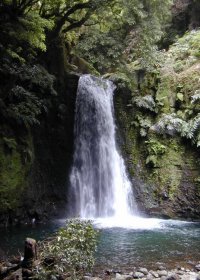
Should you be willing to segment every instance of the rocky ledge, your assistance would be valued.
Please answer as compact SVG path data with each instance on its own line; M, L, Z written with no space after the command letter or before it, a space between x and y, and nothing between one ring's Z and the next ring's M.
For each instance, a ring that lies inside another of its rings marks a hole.
M185 268L183 267L179 267L175 269L167 270L164 266L160 266L157 270L148 270L147 268L143 268L141 267L137 269L134 269L134 271L124 273L120 271L108 270L104 271L101 275L94 277L90 275L86 276L84 276L84 280L132 280L136 279L145 280L200 280L200 261L199 263L195 265L192 269Z

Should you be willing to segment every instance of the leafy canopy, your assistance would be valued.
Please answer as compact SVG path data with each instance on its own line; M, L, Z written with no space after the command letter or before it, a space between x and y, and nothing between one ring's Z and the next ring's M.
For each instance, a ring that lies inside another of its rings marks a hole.
M0 96L0 111L10 119L14 119L26 125L38 123L38 117L42 112L47 110L46 102L48 88L50 95L53 91L53 78L39 66L37 60L40 54L48 49L56 38L60 37L66 41L69 46L71 44L70 51L79 56L84 58L93 65L101 72L106 72L120 67L137 59L144 65L153 54L157 43L163 33L164 25L169 17L170 11L171 0L100 0L15 0L2 0L0 3L0 35L1 39L0 48L0 73L6 73L5 80L9 81L12 80L12 83L0 84L1 89ZM42 75L44 75L44 80L48 81L48 86L35 86L34 81L34 74L30 75L29 83L25 82L20 72L15 69L23 69L23 75L26 76L26 72L34 73L35 69L42 73L38 80L42 80Z
M172 0L153 0L149 1L145 0L73 0L58 0L54 1L50 0L3 0L0 5L0 21L1 27L0 31L4 37L4 42L7 42L6 49L14 56L19 56L23 52L20 48L16 48L22 42L26 43L34 49L45 51L47 30L51 31L53 37L63 34L69 39L70 33L76 31L76 37L77 41L73 42L77 45L77 51L92 63L100 64L99 68L102 67L102 58L105 58L103 62L111 65L123 60L131 61L139 58L142 59L148 56L155 48L155 44L161 37L164 27L166 21L169 17ZM9 48L12 40L15 48ZM11 28L14 23L15 29Z
M98 15L96 14L91 17L88 26L83 27L77 48L78 53L94 64L100 70L109 69L124 63L129 63L139 58L141 64L144 66L147 61L155 59L156 44L160 39L163 34L166 22L170 17L170 7L172 3L172 0L162 1L155 0L149 1L141 0L117 0L109 4L103 14Z

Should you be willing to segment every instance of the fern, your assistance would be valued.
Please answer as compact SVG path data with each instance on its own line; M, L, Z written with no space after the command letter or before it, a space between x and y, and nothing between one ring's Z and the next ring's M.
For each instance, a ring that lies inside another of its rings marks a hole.
M196 144L198 148L200 145L200 131L199 133L200 127L200 113L199 113L193 118L187 121L184 120L179 118L175 113L169 115L165 114L163 116L156 124L151 127L152 129L158 133L163 134L168 134L172 136L176 133L179 133L181 137L184 137L191 140L193 144Z
M34 65L13 63L9 61L0 65L0 75L5 78L1 80L2 88L2 93L0 101L0 113L3 118L12 120L13 123L16 123L21 125L30 126L37 124L39 124L39 120L42 113L46 113L51 105L52 96L57 94L53 87L54 80L54 76L50 75L44 68L38 65ZM14 83L9 83L11 79ZM4 84L7 86L4 88Z
M182 128L183 124L184 126L185 121L181 119L174 113L170 114L164 114L160 120L152 127L155 131L161 134L166 134L173 135L177 132L181 132Z
M131 124L132 125L136 127L139 127L140 129L140 136L144 137L147 136L149 128L152 126L152 122L151 118L147 117L147 116L145 117L141 114L140 113L135 116L135 121L132 121Z
M194 31L186 32L184 36L177 41L176 43L171 46L166 58L169 59L169 54L173 61L172 64L175 71L179 73L187 69L191 66L195 64L198 60L200 56L200 46L199 48L200 40L200 30L192 30Z
M200 131L197 135L196 139L196 143L197 147L200 147Z
M154 139L150 139L147 141L145 141L145 143L147 146L148 155L146 159L146 164L153 167L157 167L159 162L159 158L166 152L166 146L165 146L161 143L158 141Z
M199 132L200 124L200 112L199 114L188 122L187 130L184 132L186 132L185 136L189 139L190 139L194 142L192 143L196 143L197 139L196 138L196 134L198 130Z
M136 97L133 101L136 105L137 107L147 109L153 112L155 112L156 103L155 102L152 96L151 95L147 95L143 97Z
M191 97L192 100L191 101L192 104L198 102L196 101L200 101L200 90L196 90L194 95L192 96Z
M23 124L28 127L30 125L38 124L40 123L38 119L37 118L41 111L40 106L39 108L38 104L22 102L17 105L10 105L8 109L7 108L7 113L9 117L14 119L18 124Z

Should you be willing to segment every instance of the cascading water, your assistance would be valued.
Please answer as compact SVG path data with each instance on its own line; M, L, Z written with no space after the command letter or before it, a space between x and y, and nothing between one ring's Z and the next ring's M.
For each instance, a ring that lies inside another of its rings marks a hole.
M75 148L73 164L70 178L71 184L71 198L70 203L74 208L74 214L83 218L93 218L94 225L101 228L96 261L96 265L121 269L129 267L145 265L154 265L159 261L174 264L179 260L182 266L184 261L188 266L188 256L191 261L199 259L200 233L200 225L195 223L189 223L181 221L165 220L146 218L135 216L133 196L130 184L126 174L123 160L116 148L115 135L115 128L113 116L113 94L114 86L111 82L85 75L80 78L77 96L75 128ZM45 227L41 226L32 228L15 228L11 231L0 229L1 242L0 246L6 253L16 248L15 254L19 251L16 246L23 243L24 238L31 233L34 239L40 237L45 238L47 233L53 232L59 227L64 225L67 220L55 220L55 224L48 223Z
M83 75L79 81L76 104L75 129L74 128L75 138L75 147L72 170L70 178L72 197L73 195L75 214L83 218L114 217L122 219L132 214L134 207L134 200L131 186L125 171L124 162L116 147L115 134L115 126L113 114L113 92L115 87L111 81L101 79L88 75Z

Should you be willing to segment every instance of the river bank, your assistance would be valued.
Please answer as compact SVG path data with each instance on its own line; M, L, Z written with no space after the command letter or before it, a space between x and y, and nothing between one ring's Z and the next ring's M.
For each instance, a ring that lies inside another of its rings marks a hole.
M195 263L187 265L188 267L177 266L176 268L172 269L168 269L163 265L158 265L157 269L151 270L153 269L148 269L144 267L133 267L125 271L109 269L102 269L101 271L96 268L92 273L89 273L82 277L76 279L89 280L132 280L136 279L147 280L200 280L200 261ZM24 279L24 272L27 279L34 277L38 278L36 271L35 274L32 270L21 268L19 264L19 260L20 259L16 258L17 264L12 262L6 262L0 263L0 279L10 280L11 279L15 279L16 276L19 279ZM67 273L61 277L63 279L70 280L74 278L69 274L71 273ZM60 276L58 277L55 276L55 280L61 279ZM18 270L12 272L12 267L14 271L17 265ZM6 270L10 270L12 273L6 273Z
M151 280L200 280L200 262L195 263L187 265L191 268L178 266L176 268L168 270L164 265L158 265L157 269L153 270L148 270L147 268L143 267L133 268L128 271L127 271L106 270L101 273L99 272L93 275L84 276L84 280L115 280L113 279L120 280L132 280L132 279Z

